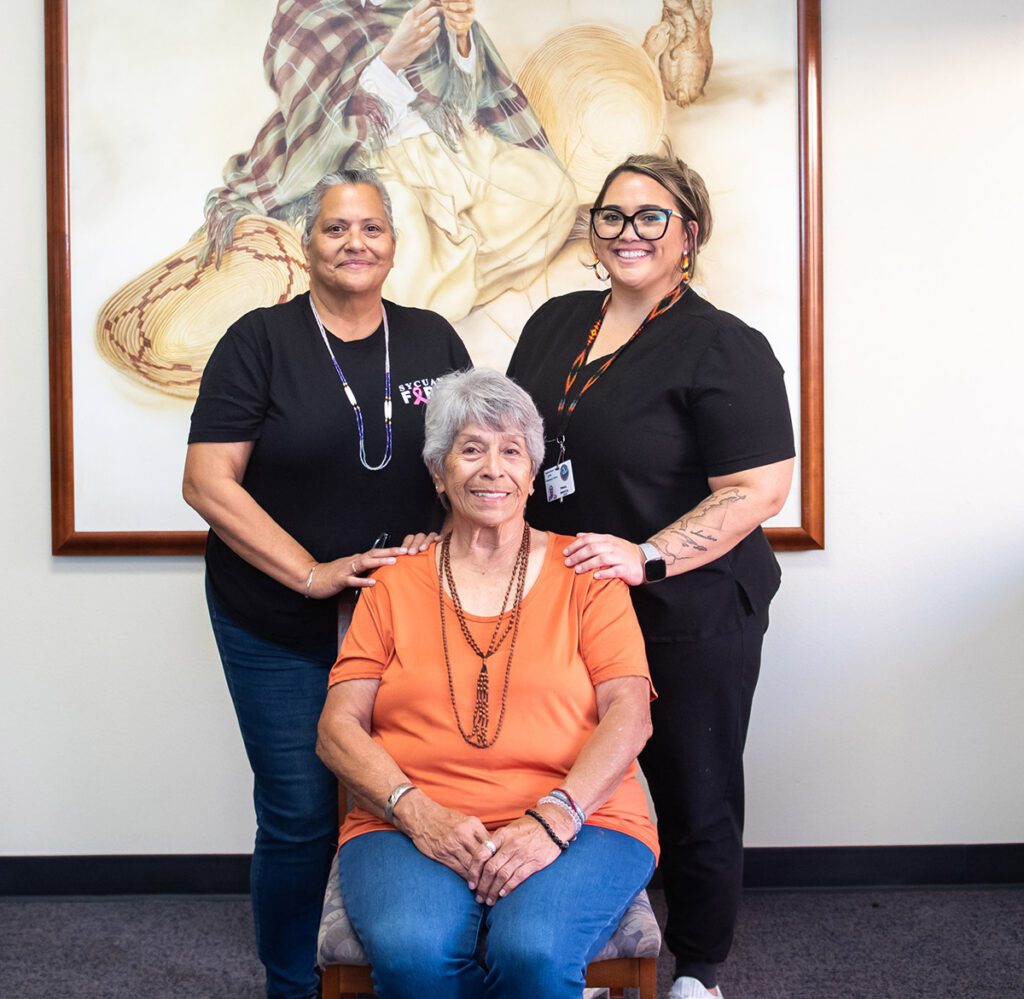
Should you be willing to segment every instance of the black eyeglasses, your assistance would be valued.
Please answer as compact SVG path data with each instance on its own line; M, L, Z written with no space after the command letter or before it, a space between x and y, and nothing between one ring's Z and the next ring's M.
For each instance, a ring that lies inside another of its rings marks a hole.
M625 215L622 211L611 208L590 208L591 225L594 233L599 239L610 240L619 237L624 231L627 224L631 224L638 238L653 241L661 239L667 231L671 218L675 217L685 224L685 220L681 214L671 209L655 208L643 208L631 215Z

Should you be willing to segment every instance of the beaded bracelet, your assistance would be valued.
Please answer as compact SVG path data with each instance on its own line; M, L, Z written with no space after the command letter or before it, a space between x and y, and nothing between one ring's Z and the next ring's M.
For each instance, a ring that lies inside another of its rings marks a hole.
M559 838L550 825L538 812L532 809L526 809L525 814L529 816L539 823L551 839L563 853L568 848L568 844Z
M539 799L538 805L549 804L555 805L565 812L572 820L574 827L573 840L579 833L583 824L580 820L577 814L561 797L550 794Z
M574 813L579 819L581 824L586 822L586 815L582 808L578 805L566 789L559 787L552 790L550 794L556 797L561 797L567 803Z

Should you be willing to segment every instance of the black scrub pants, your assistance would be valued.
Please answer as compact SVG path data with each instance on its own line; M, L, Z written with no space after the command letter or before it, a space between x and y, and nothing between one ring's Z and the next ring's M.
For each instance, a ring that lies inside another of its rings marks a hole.
M656 808L661 849L660 867L669 913L664 939L676 960L676 976L694 976L710 989L718 983L718 965L725 960L731 946L742 885L744 802L743 752L768 616L767 608L759 613L748 613L734 632L690 642L647 643L646 649L653 681L660 697L652 704L653 735L639 758Z

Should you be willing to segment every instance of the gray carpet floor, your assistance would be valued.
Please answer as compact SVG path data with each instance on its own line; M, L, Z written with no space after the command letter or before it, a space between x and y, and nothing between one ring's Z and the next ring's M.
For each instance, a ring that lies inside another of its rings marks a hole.
M721 981L727 999L1024 999L1024 887L997 888L772 892L745 894L735 945ZM247 896L140 896L142 897L0 899L0 999L261 999L261 970L255 958ZM671 959L664 955L659 966L661 996L670 987ZM656 910L664 917L661 892L651 891Z

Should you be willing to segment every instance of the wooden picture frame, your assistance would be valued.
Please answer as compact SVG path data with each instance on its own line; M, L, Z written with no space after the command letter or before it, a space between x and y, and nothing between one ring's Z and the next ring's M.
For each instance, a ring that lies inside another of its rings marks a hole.
M45 0L47 199L51 453L52 549L54 555L191 555L203 552L205 531L82 530L76 525L75 490L74 408L72 374L71 237L68 38L68 0ZM776 551L819 549L824 547L823 315L820 0L796 0L797 20L800 324L800 526L769 527L768 534Z

